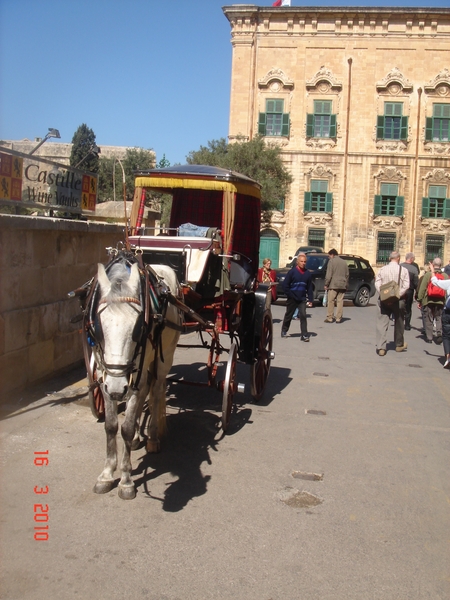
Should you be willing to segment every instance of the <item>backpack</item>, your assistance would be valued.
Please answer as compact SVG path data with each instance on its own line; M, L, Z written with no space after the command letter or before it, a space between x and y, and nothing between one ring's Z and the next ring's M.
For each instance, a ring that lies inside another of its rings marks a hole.
M445 290L432 283L431 278L427 286L427 293L428 301L434 302L443 301L445 298L446 294ZM440 280L445 279L441 273L435 273L436 278Z

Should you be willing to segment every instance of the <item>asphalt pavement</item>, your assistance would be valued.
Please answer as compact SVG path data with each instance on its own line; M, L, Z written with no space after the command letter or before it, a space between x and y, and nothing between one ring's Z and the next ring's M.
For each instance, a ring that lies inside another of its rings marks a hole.
M396 354L391 326L386 356L380 358L375 351L376 304L363 309L346 304L343 323L324 324L325 308L309 309L310 343L300 342L299 322L293 320L288 339L279 337L284 306L273 306L275 356L263 399L256 405L250 395L249 366L238 364L238 381L246 384L246 393L237 395L228 433L223 437L220 427L221 394L210 388L171 383L168 389L168 432L159 455L146 455L144 447L133 453L133 473L138 495L132 502L119 499L116 488L102 496L91 491L105 461L105 429L91 415L82 367L2 400L0 429L1 451L1 599L8 600L140 598L146 600L417 600L450 598L450 371L443 369L443 346L423 341L419 312L415 309L411 331L405 332L408 350ZM205 381L206 351L179 347L171 377ZM197 341L191 335L183 343Z

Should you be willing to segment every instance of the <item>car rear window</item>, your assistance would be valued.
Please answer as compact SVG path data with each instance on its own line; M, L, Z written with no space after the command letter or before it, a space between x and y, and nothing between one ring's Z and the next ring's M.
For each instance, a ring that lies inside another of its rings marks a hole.
M319 257L321 256L308 255L307 258L306 264L306 268L309 270L321 270L324 266L328 259L328 257Z

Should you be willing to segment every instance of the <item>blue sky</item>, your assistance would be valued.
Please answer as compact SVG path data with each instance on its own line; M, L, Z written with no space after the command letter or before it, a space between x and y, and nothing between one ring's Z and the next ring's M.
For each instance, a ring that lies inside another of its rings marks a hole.
M78 126L85 123L95 131L97 144L132 146L154 149L159 161L164 154L171 164L184 163L187 154L212 140L227 136L231 69L230 25L222 10L222 6L234 4L223 0L0 0L0 139L16 139L43 137L50 126L59 129L62 142L70 142ZM380 0L371 2L292 0L292 6L422 6L449 7L449 0ZM253 4L270 7L274 0L261 0Z

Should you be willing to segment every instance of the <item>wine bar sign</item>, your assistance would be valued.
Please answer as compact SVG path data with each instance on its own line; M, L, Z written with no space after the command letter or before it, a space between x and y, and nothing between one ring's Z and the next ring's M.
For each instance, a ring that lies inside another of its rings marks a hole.
M80 214L86 211L90 213L95 212L97 198L98 176L92 173L86 172L36 156L24 154L7 149L0 148L0 203L8 205L21 205L25 207L34 208L46 211Z

